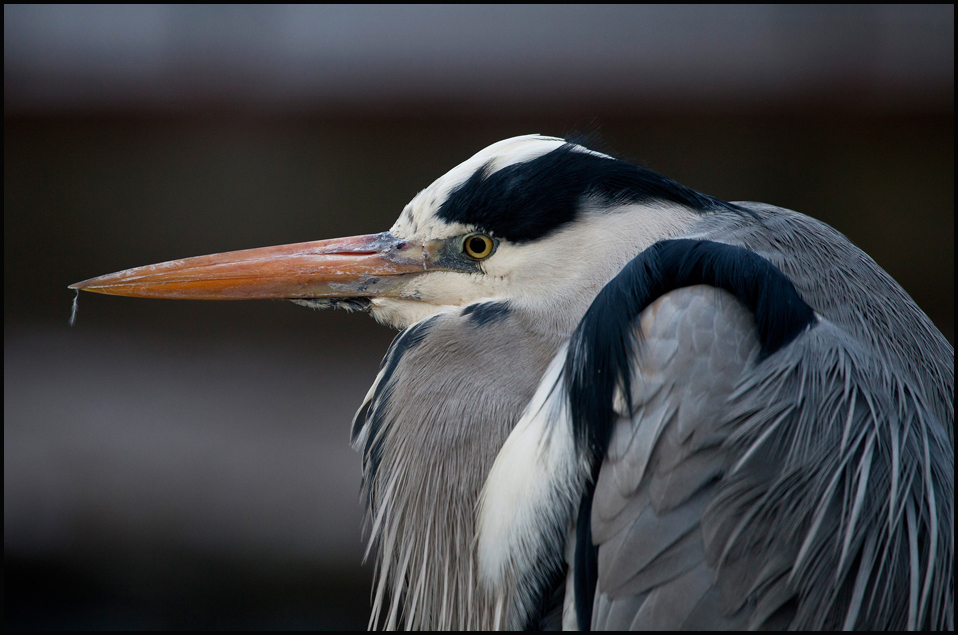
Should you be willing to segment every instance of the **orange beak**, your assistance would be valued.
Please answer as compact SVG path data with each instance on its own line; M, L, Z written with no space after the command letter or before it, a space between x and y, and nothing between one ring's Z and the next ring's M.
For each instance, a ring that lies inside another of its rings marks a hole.
M68 288L114 295L170 299L216 300L285 299L398 296L400 283L415 275L437 268L436 257L442 245L410 243L385 233L237 251L196 257L139 267L75 283Z

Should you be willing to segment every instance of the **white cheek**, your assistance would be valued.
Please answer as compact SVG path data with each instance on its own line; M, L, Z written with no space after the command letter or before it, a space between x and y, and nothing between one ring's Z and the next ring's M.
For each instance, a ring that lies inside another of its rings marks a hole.
M431 272L426 275L416 277L398 291L402 297L384 297L371 299L370 313L379 322L397 328L404 328L421 320L436 314L455 310L462 306L481 300L505 297L502 280L481 274L467 274L455 272Z
M446 306L411 300L392 298L372 298L371 302L370 315L380 323L398 329L403 329L422 320L442 312L453 310L456 307Z
M552 294L563 288L572 290L584 288L589 289L605 283L639 252L655 242L681 231L698 217L691 211L675 207L664 210L638 205L627 205L618 210L588 213L545 238L518 245L503 241L495 253L483 266L488 276L502 278L517 292L525 294Z
M453 306L460 306L483 299L495 299L501 297L504 291L504 281L494 276L480 273L471 274L456 272L433 272L420 277L403 290L403 296L429 303Z

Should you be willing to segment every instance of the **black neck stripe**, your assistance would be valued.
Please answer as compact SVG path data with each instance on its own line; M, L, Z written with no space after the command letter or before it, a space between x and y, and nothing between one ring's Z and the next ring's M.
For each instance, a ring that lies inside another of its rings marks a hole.
M754 315L763 359L790 343L798 334L815 321L814 311L806 304L788 278L767 260L743 248L710 241L680 239L657 242L634 258L601 290L581 321L571 339L564 375L576 432L581 441L598 442L591 450L603 457L611 430L612 400L616 386L621 384L628 398L634 358L633 324L643 310L659 297L678 288L703 284L726 290L740 300Z
M576 444L580 453L587 453L592 465L592 480L583 494L576 540L575 606L580 628L589 626L597 574L597 551L592 544L590 518L592 492L611 437L615 418L612 402L617 386L622 386L629 411L632 407L631 386L635 347L635 322L644 309L662 295L679 288L703 284L726 290L740 300L754 315L763 359L784 347L815 321L815 312L803 300L785 274L759 255L740 247L702 240L666 240L653 245L634 258L599 293L573 334L565 364L564 378Z
M780 270L759 255L742 248L709 241L680 239L658 242L634 258L601 290L572 335L564 368L564 380L578 452L590 458L593 478L582 498L582 504L591 507L591 492L607 449L616 417L613 402L616 386L622 386L628 408L633 408L630 391L635 351L635 323L642 311L660 296L679 288L701 284L713 286L730 292L754 314L761 348L760 360L783 348L816 321L813 310L804 302L791 282ZM580 627L589 625L597 572L596 551L591 542L590 512L580 509L576 553L576 609Z

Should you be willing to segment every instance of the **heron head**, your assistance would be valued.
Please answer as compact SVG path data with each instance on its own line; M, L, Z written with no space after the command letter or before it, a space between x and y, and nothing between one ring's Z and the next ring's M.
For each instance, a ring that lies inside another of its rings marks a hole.
M341 306L366 309L379 321L400 328L437 313L483 300L508 301L536 306L545 314L555 314L571 304L586 306L595 292L639 250L686 227L708 200L662 176L562 139L531 134L495 143L448 172L412 199L389 232L208 255L134 268L70 285L74 289L117 295L178 299L288 299L316 307Z

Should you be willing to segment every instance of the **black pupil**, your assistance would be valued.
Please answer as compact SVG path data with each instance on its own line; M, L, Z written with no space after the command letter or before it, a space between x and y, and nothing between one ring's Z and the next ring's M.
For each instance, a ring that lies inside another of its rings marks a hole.
M477 236L470 239L469 243L470 251L475 253L480 254L484 252L486 248L486 244L484 240Z

